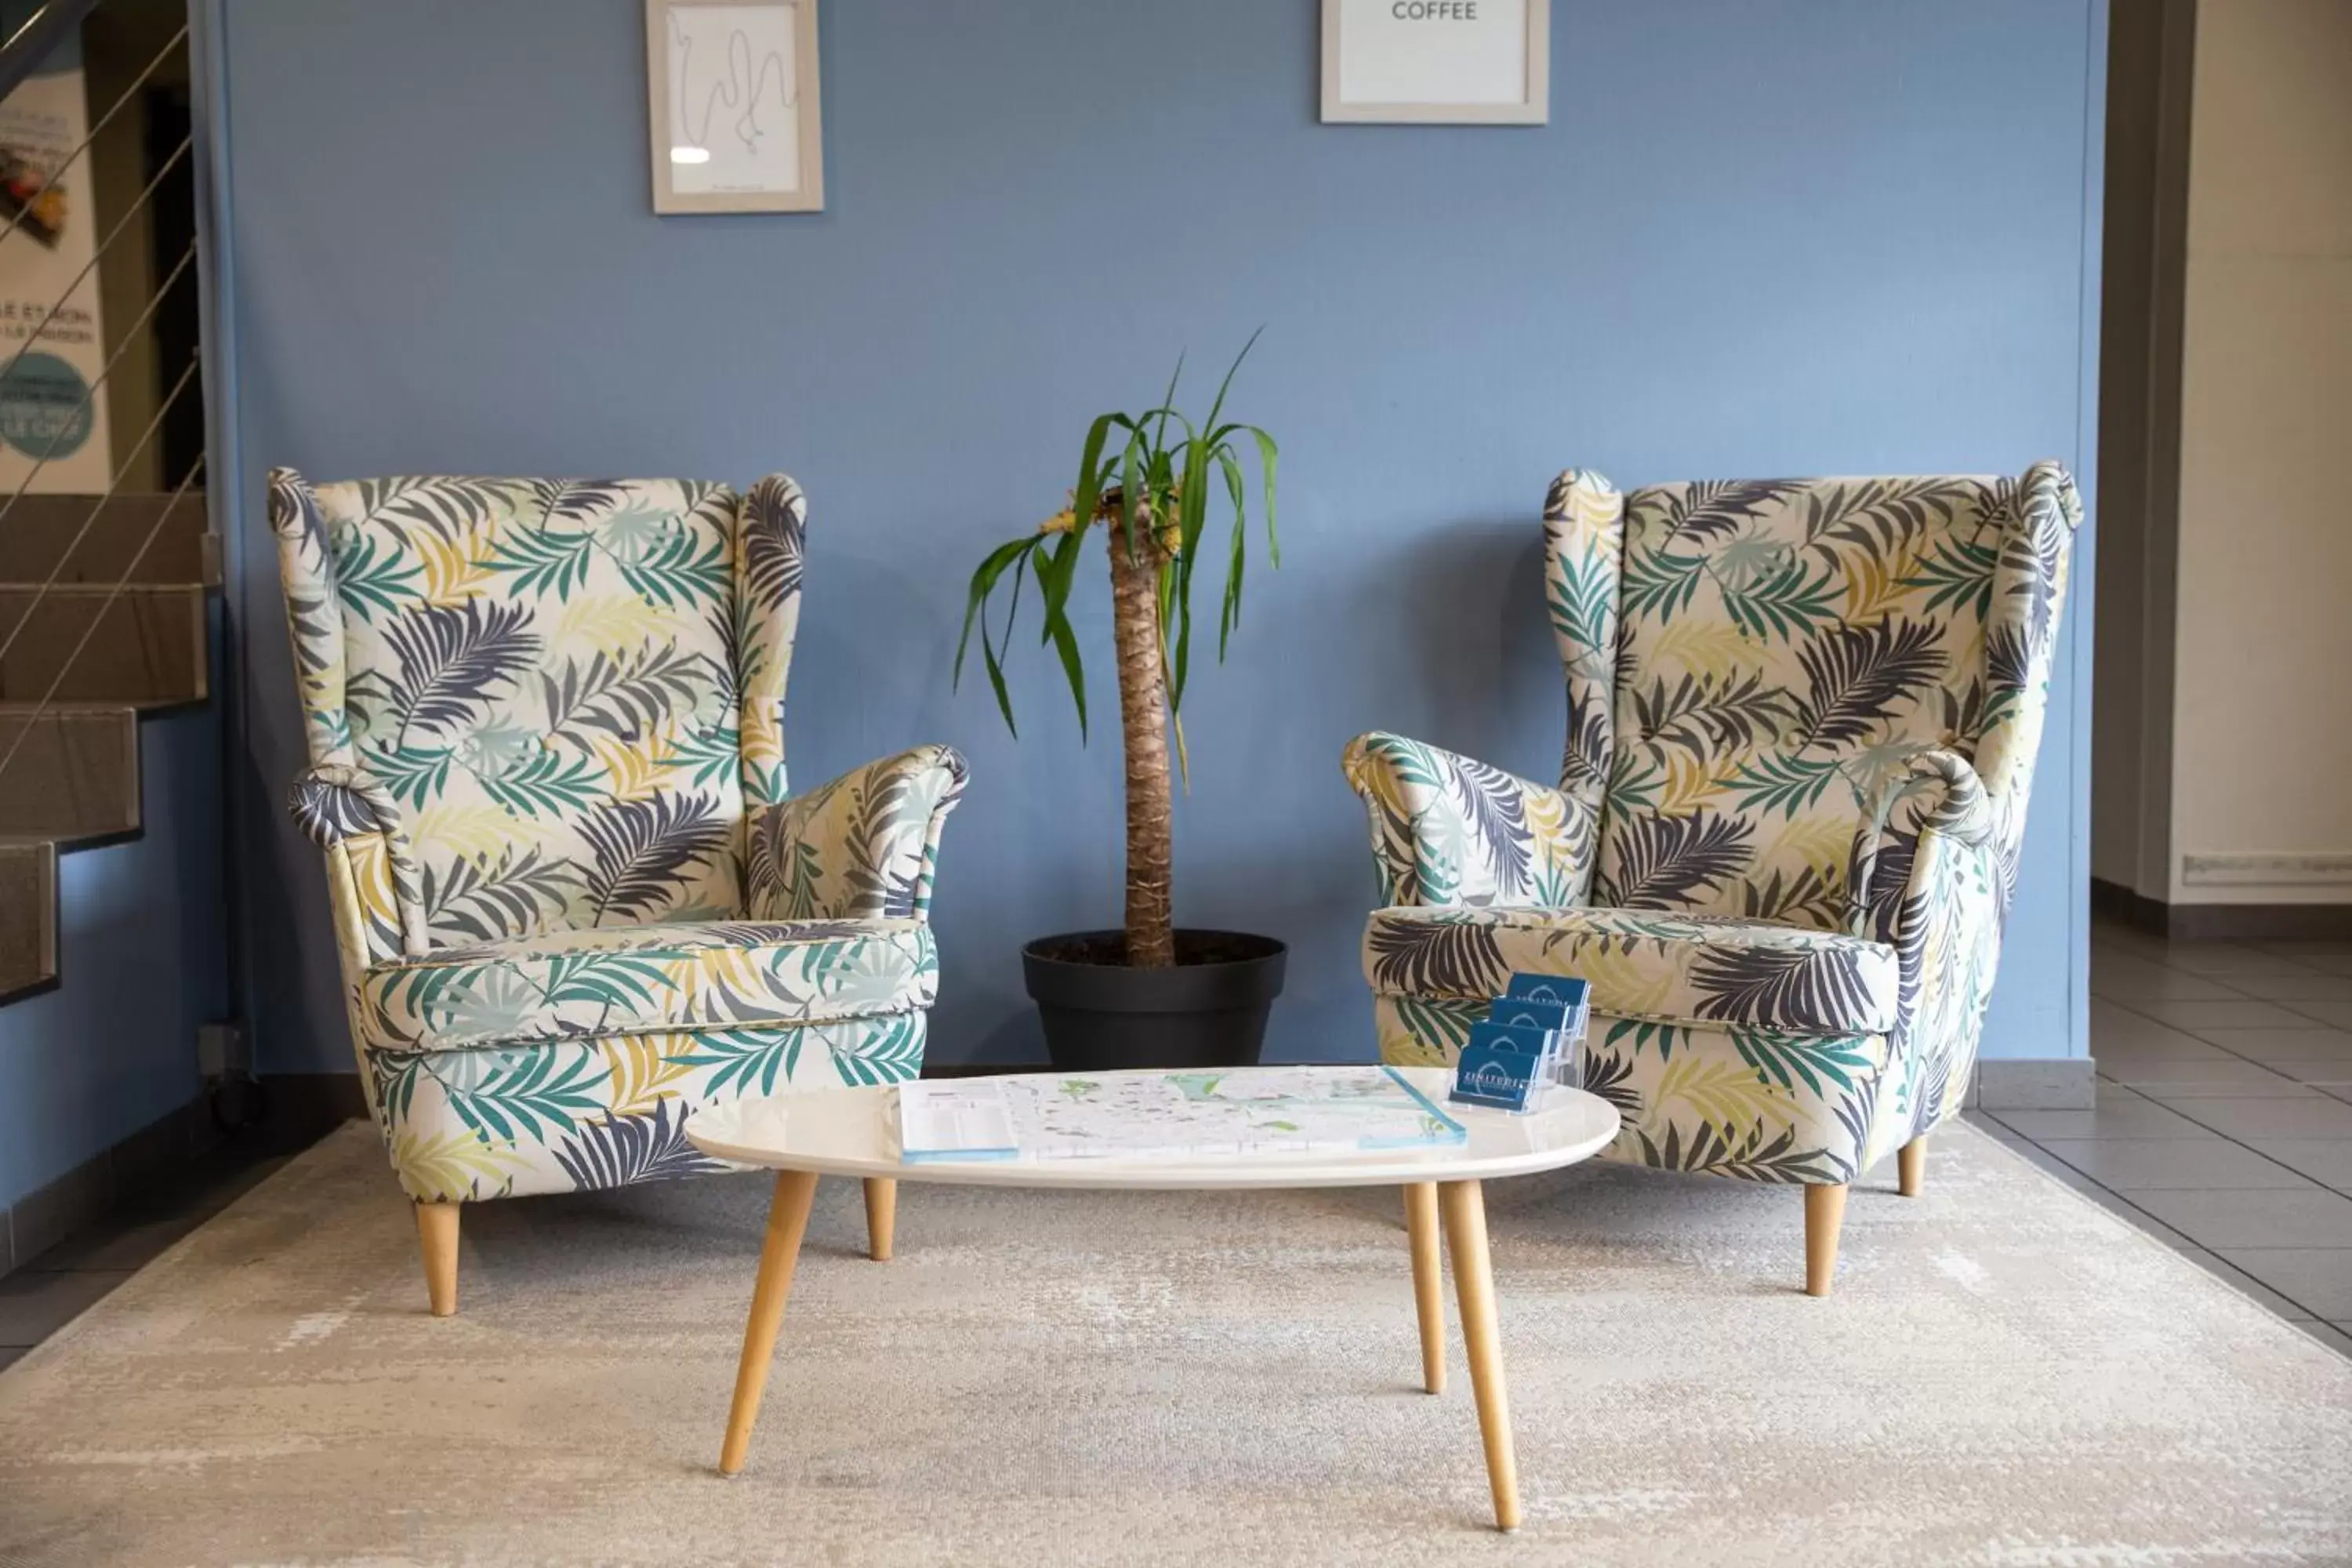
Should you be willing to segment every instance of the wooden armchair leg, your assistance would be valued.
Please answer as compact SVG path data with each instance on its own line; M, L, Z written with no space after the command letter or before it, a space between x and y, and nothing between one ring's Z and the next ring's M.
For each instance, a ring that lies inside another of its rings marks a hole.
M1848 1190L1845 1185L1808 1184L1804 1189L1806 1247L1806 1295L1818 1298L1829 1296L1835 1266L1842 1224Z
M446 1318L457 1311L459 1222L460 1205L455 1203L416 1203L415 1206L432 1316Z
M1924 1135L1903 1146L1898 1152L1898 1186L1900 1194L1906 1197L1916 1197L1922 1189L1927 1141Z
M869 1257L876 1261L888 1261L893 1254L898 1184L895 1179L866 1178L863 1184L869 1233Z

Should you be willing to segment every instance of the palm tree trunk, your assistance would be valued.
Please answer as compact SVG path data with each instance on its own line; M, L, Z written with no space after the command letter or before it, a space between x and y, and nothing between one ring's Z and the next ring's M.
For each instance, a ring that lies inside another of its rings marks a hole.
M1131 555L1125 534L1115 520L1108 530L1125 767L1127 847L1125 928L1127 962L1133 968L1170 968L1175 962L1171 903L1172 801L1157 586L1157 554L1145 521L1138 520L1138 548Z

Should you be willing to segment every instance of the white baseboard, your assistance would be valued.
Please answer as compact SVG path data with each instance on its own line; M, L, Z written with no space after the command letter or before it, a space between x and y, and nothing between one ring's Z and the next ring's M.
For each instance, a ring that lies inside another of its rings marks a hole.
M2256 888L2329 889L2352 889L2352 851L2190 853L2181 856L2180 871L2182 888Z

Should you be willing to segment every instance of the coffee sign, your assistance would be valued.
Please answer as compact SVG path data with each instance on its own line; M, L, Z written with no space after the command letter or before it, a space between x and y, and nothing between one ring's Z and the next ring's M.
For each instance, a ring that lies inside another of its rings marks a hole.
M1548 120L1549 0L1323 0L1323 121L1453 123L1543 123Z

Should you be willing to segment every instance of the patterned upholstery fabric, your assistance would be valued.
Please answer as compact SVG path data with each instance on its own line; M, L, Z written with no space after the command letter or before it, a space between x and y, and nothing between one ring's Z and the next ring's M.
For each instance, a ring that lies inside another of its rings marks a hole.
M1383 1055L1391 1060L1451 1060L1484 1000L1512 969L1580 973L1594 982L1594 1079L1626 1117L1616 1157L1769 1180L1840 1183L1957 1110L1974 1060L2020 850L2079 502L2064 471L2044 462L2017 479L1858 479L1672 484L1621 495L1601 477L1571 469L1555 482L1546 506L1548 606L1567 673L1570 734L1556 791L1397 736L1367 735L1349 746L1344 766L1368 807L1384 899L1365 938Z
M941 823L962 788L962 760L939 746L882 759L797 799L787 793L781 718L799 604L805 502L790 479L771 475L745 496L706 481L399 478L316 486L279 468L270 489L310 756L289 802L298 824L324 850L356 1048L403 1184L417 1198L478 1198L594 1185L703 1168L681 1131L696 1106L733 1094L901 1079L916 1072L938 968L925 919Z
M1374 911L1365 940L1368 977L1377 994L1486 1001L1501 994L1514 973L1576 975L1591 982L1593 1008L1614 1016L1686 1026L1739 1025L1802 1035L1849 1035L1890 1030L1897 1014L1898 963L1893 948L1860 938L1715 915L1661 915L1604 908L1393 908Z
M693 1028L827 1022L928 1007L935 996L937 964L929 927L919 920L877 920L835 921L669 923L547 934L440 952L370 966L362 977L359 999L369 1048L390 1051L478 1047Z

